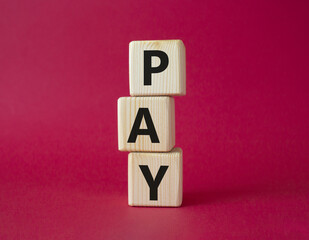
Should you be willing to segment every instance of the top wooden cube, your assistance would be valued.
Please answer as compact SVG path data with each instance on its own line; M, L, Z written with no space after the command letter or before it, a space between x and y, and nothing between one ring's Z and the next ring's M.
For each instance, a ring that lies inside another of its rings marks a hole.
M132 41L129 46L129 67L130 89L130 96L147 96L156 95L154 96L167 95L171 96L178 95L186 95L186 61L185 46L181 40L162 40L158 41Z

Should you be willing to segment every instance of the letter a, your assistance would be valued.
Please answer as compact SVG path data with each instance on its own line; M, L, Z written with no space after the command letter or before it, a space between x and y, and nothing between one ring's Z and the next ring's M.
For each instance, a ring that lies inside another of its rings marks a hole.
M148 108L139 108L137 115L135 120L129 137L127 142L130 143L135 143L138 135L149 135L152 143L159 143L159 141L153 122ZM143 117L145 118L146 126L147 124L147 129L140 129L140 127Z

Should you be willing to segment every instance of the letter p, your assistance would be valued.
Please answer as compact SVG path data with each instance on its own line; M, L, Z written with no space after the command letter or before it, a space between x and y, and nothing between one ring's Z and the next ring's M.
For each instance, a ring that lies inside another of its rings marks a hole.
M159 73L164 71L167 67L169 63L168 55L164 52L159 50L145 50L144 53L144 85L150 85L152 84L151 77L152 73ZM161 62L160 62L159 66L155 67L152 67L151 64L151 58L154 56L159 58Z

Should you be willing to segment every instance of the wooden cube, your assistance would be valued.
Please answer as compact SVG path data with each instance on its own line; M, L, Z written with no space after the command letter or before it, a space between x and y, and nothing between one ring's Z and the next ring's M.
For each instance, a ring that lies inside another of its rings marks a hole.
M186 95L186 59L185 46L181 40L162 40L160 41L132 41L129 46L129 68L130 90L130 96L161 95Z
M175 110L174 99L171 97L123 97L118 99L118 147L120 151L165 152L169 151L175 146Z
M183 167L182 152L181 148L174 148L171 152L165 153L142 153L134 152L129 154L128 163L128 204L132 206L145 206L168 207L179 207L182 203L183 181L183 175L182 171Z

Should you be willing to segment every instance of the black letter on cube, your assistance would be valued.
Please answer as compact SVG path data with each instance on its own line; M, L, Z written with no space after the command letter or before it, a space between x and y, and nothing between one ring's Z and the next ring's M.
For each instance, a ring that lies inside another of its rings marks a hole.
M137 115L135 120L129 137L127 142L130 143L135 143L138 135L149 135L152 143L159 143L159 141L153 122L148 108L139 108ZM140 127L143 117L145 118L145 122L147 126L147 129L140 129Z
M165 52L157 50L145 50L144 53L144 85L151 85L151 74L153 73L157 73L162 72L167 68L169 61L168 56ZM161 62L159 66L155 67L152 67L151 64L151 60L152 56L154 56L159 57Z
M168 166L160 166L159 170L155 178L155 180L153 180L153 178L149 169L147 165L139 165L140 168L145 178L150 189L150 200L158 200L158 187L160 184L168 168Z

